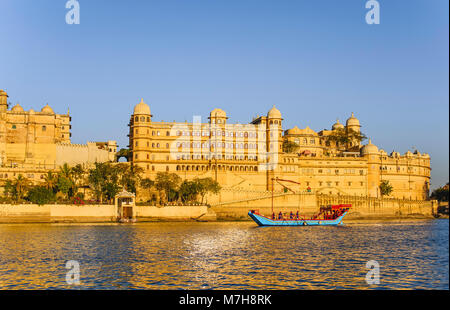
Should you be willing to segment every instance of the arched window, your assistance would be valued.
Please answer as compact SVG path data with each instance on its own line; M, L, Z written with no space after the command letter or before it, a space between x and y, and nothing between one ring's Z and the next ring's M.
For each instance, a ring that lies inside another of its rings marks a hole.
M145 122L145 117L142 116L140 119L141 122Z
M44 126L46 125L42 126L42 131L46 131L46 126Z

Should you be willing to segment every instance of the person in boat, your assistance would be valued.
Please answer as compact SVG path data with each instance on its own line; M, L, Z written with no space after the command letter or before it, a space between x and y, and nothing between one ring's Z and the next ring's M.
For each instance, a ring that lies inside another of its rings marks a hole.
M275 220L275 213L273 211L272 216L272 220Z
M299 217L299 211L297 211L296 214L296 218L298 221Z
M283 217L283 215L281 211L280 211L278 215L278 219L281 220Z
M294 215L293 214L292 210L290 213L290 219L292 220Z

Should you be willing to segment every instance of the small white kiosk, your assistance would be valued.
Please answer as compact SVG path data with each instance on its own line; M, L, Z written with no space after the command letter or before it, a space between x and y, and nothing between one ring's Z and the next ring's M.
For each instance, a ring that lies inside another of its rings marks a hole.
M118 220L121 221L131 221L135 220L135 194L123 190L115 196L116 207Z

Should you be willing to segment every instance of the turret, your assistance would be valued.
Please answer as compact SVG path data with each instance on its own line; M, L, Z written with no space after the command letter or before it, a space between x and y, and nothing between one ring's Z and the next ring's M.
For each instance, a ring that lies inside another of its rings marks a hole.
M9 97L5 91L4 90L0 90L0 112L6 112L8 108L7 99Z

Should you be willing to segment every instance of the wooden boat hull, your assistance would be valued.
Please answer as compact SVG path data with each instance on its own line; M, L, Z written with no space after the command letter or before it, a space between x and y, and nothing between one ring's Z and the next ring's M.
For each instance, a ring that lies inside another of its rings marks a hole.
M342 221L347 212L345 212L339 217L335 219L330 220L318 219L309 219L289 220L291 219L283 220L273 220L258 214L250 212L247 214L260 226L336 226L342 224Z

